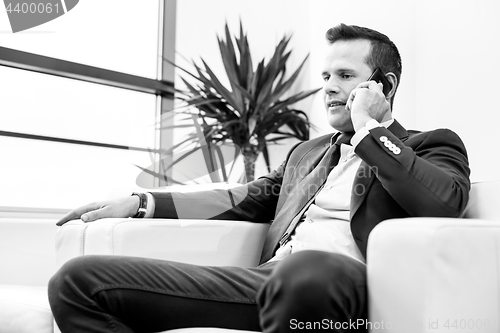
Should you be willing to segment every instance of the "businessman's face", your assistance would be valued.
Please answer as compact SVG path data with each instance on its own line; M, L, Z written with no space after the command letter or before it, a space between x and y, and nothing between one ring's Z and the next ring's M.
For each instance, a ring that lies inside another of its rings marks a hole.
M371 45L368 40L358 39L359 40L337 41L328 47L323 69L322 75L324 82L324 101L329 125L342 132L352 132L354 129L352 124L350 112L345 109L345 105L349 96L351 91L360 83L366 81L370 76L373 70L366 64L365 60L371 49Z

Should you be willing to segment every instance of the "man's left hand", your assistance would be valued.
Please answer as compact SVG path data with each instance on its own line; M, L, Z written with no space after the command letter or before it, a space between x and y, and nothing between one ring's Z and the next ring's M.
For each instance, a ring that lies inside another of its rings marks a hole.
M379 122L383 121L384 117L390 110L390 105L382 91L383 85L374 81L361 82L355 89L354 88L351 92L346 105L347 110L350 110L352 123L356 132L361 128L364 127L369 120L374 119Z

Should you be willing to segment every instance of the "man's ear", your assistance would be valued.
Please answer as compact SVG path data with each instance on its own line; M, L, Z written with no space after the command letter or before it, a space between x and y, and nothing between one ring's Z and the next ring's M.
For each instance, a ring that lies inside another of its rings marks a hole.
M394 96L395 95L398 84L398 80L396 76L393 72L389 72L385 74L386 78L388 79L391 84L391 89L387 95L387 99L392 100L392 99Z

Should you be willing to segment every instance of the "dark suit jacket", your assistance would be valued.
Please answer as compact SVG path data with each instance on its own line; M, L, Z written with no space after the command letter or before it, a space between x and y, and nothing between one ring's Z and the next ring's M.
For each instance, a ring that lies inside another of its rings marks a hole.
M423 132L407 131L396 121L387 129L382 127L373 129L357 146L355 152L363 160L356 175L351 196L351 231L359 249L366 257L366 249L369 233L381 221L392 218L427 216L440 217L459 217L467 204L470 187L468 162L466 150L460 138L452 131L445 129ZM279 245L280 239L285 239L290 236L305 209L304 205L293 206L293 209L281 210L294 188L317 164L328 148L331 135L327 135L299 144L292 148L283 164L273 172L254 181L230 190L218 190L193 193L153 193L156 204L154 217L171 218L199 218L241 220L265 223L272 221L262 252L261 263L270 260ZM389 144L384 144L388 141L401 149L399 151Z

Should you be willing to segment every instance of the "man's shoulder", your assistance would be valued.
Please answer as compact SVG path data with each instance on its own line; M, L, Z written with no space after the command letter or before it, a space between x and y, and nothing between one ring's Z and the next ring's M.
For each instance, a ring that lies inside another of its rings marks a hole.
M316 138L314 138L303 142L298 146L302 146L305 148L319 147L323 147L329 145L332 137L335 133L329 133Z
M316 155L321 153L325 151L330 144L331 138L333 134L327 134L316 138L301 142L297 144L289 151L287 159L288 162L296 163L306 157L317 157Z
M409 138L412 139L420 139L422 140L428 138L439 139L443 140L444 139L456 139L461 140L458 134L452 130L447 128L440 128L436 129L424 131L414 130L408 130Z
M411 147L416 148L427 149L430 147L436 147L449 146L454 148L455 150L460 151L465 153L466 149L463 141L457 133L450 129L446 128L439 128L432 130L424 131L420 131L408 130L409 137L405 144Z
M423 130L407 129L395 119L393 123L389 128L391 131L405 141L407 139L411 140L411 141L415 140L419 141L424 140L429 138L435 140L435 139L440 140L450 138L461 141L461 140L457 133L447 128L440 128L427 130Z

